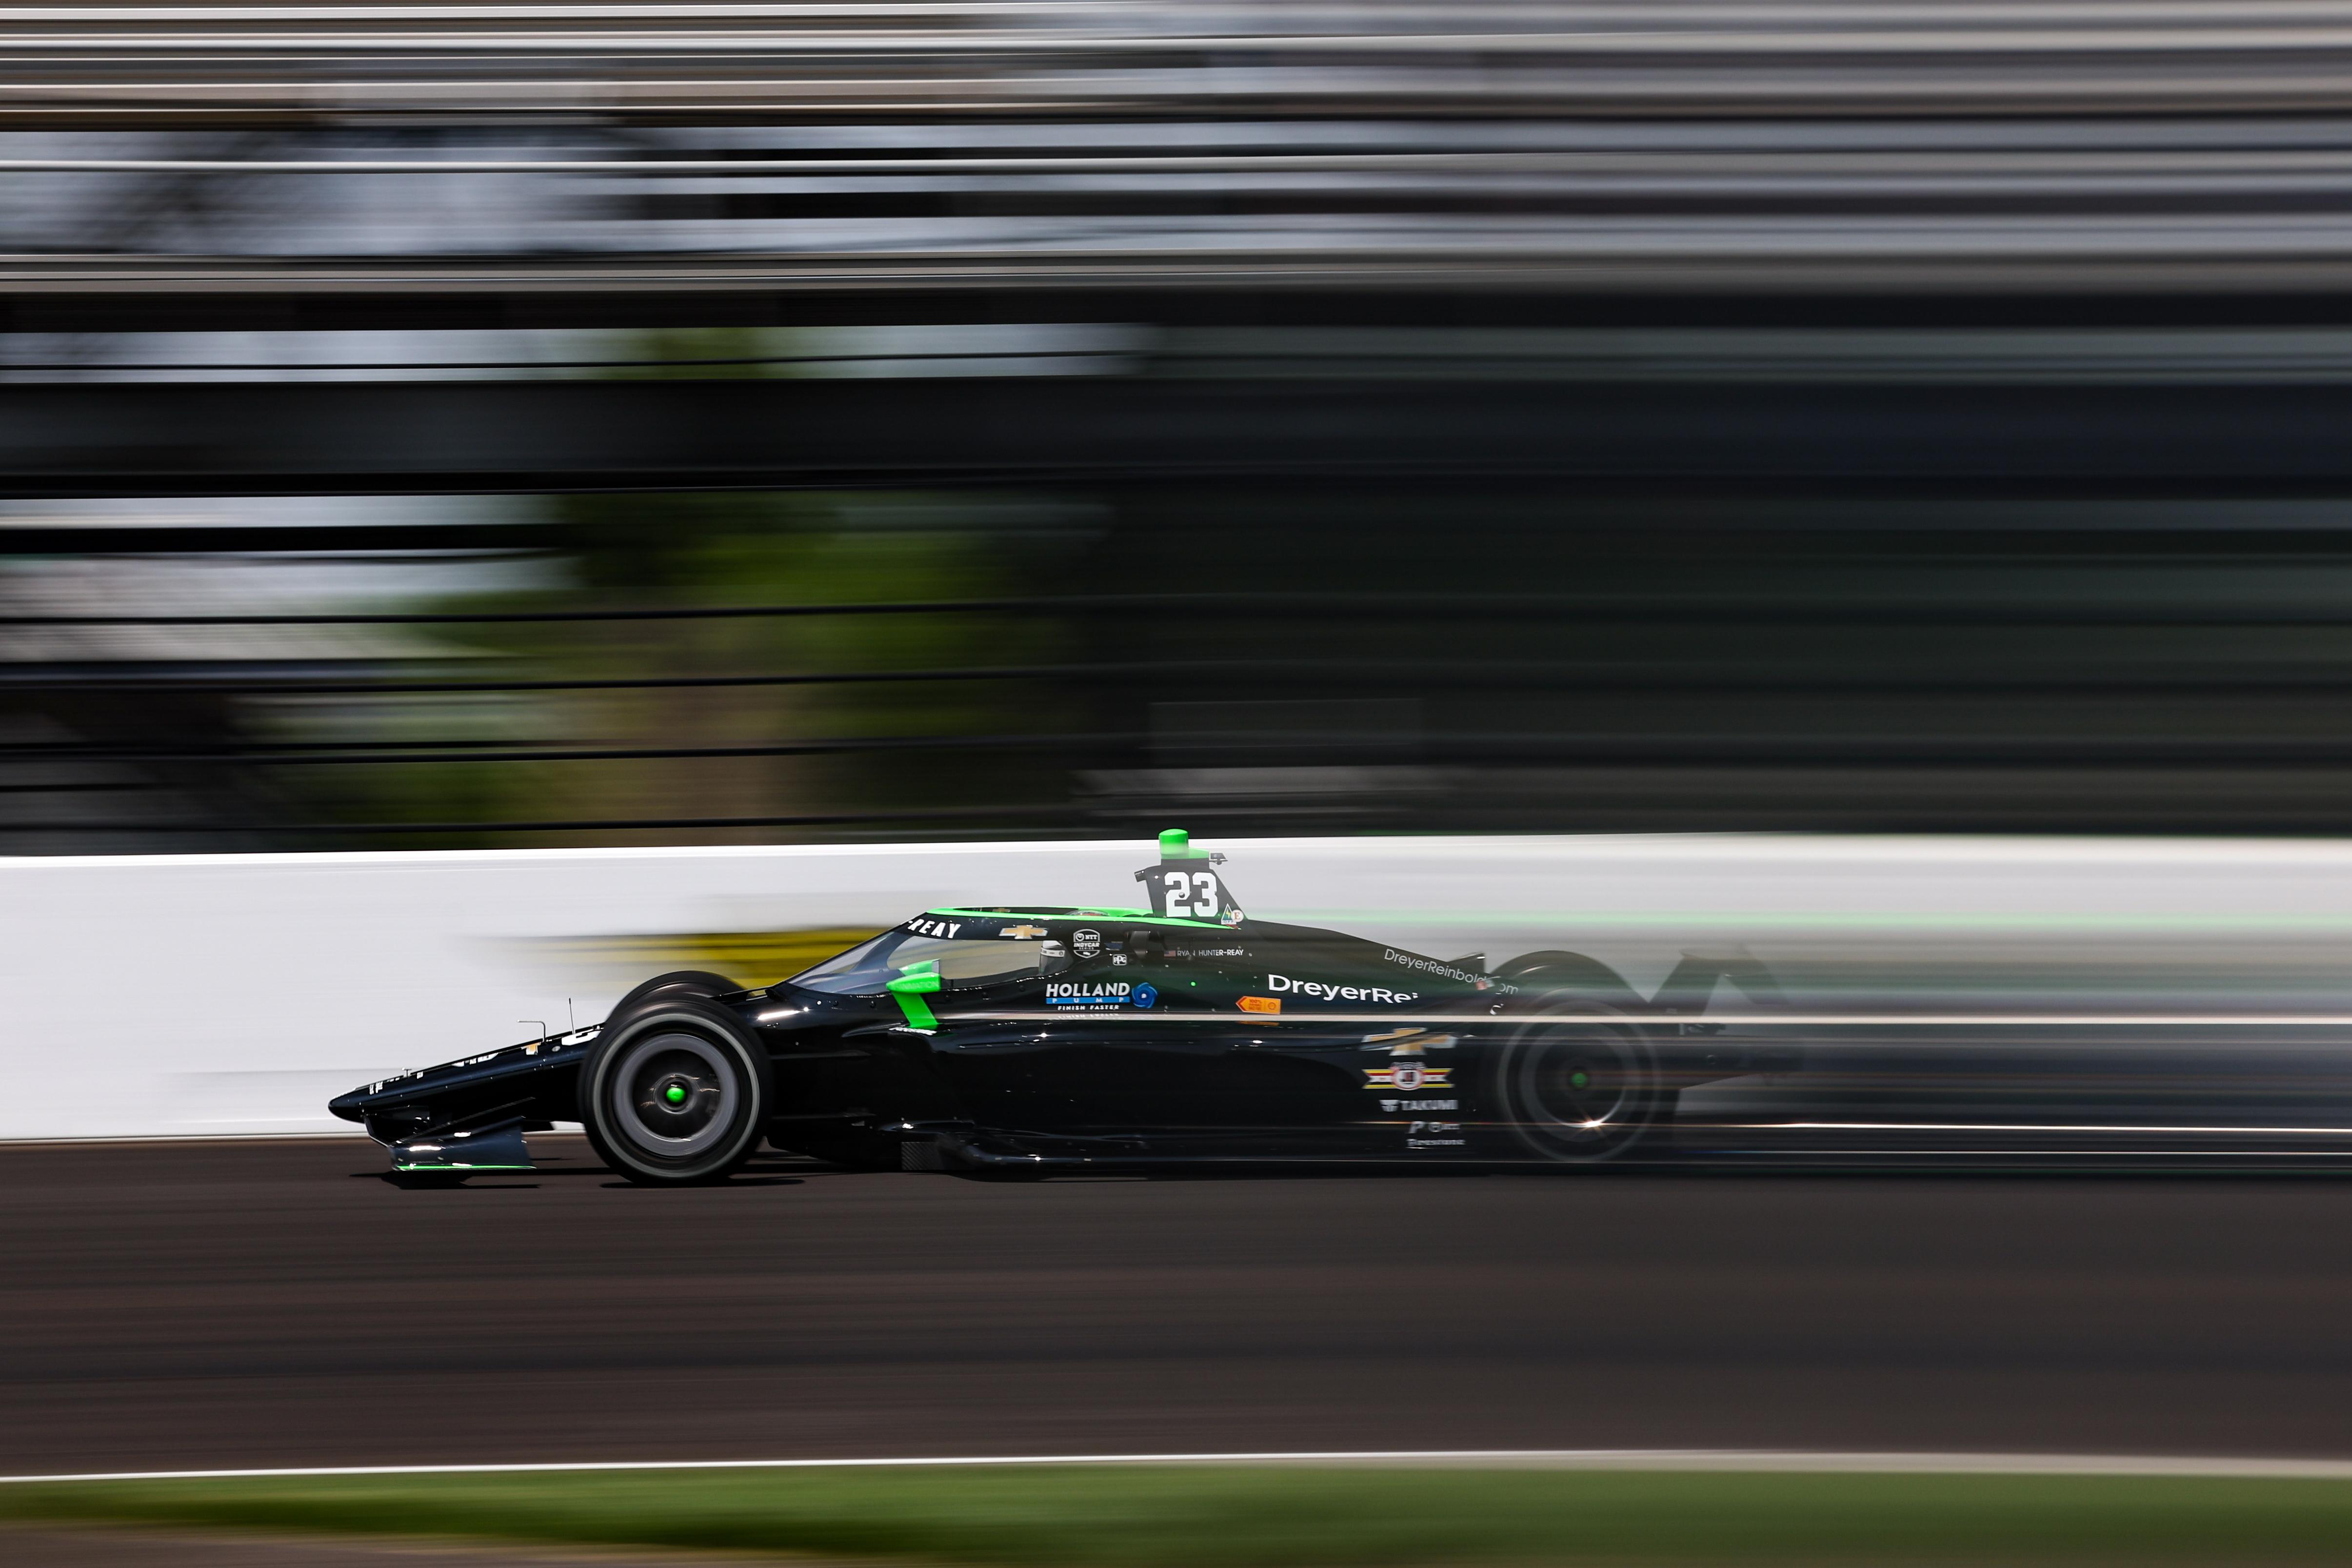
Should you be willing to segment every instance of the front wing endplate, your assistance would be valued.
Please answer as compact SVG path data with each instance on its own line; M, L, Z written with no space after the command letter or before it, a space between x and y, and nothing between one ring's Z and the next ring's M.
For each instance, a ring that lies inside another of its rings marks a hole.
M389 1147L394 1171L535 1170L522 1132L522 1122L519 1119L498 1125L425 1136L391 1144Z

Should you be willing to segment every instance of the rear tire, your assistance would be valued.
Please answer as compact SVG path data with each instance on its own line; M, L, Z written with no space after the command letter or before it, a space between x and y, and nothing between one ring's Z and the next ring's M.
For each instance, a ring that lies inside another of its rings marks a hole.
M1624 1009L1639 1009L1643 999L1624 979L1606 965L1583 954L1550 949L1527 954L1503 963L1493 973L1493 978L1517 987L1520 994L1505 1004L1512 1013L1537 1013L1565 994L1593 998Z
M1655 1051L1641 1024L1618 1007L1598 999L1563 999L1550 1002L1505 1042L1491 1069L1490 1097L1517 1148L1559 1165L1591 1165L1616 1159L1644 1142L1672 1113L1675 1096L1664 1081Z
M580 1068L579 1107L589 1141L612 1171L638 1185L681 1186L721 1180L751 1158L772 1110L772 1079L765 1050L726 1012L696 999L656 995L628 1017L616 1012Z

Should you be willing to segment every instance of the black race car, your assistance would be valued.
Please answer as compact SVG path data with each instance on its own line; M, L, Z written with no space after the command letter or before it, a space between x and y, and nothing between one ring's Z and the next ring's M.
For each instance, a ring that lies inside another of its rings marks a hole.
M1723 980L1767 1008L1779 1000L1770 977L1753 958L1688 956L1647 999L1603 963L1572 952L1534 952L1489 969L1481 955L1441 960L1336 932L1247 918L1207 855L1173 830L1160 836L1160 862L1139 873L1151 906L931 909L788 980L754 989L702 971L663 974L627 994L604 1023L386 1080L335 1098L330 1108L390 1147L395 1171L421 1183L531 1166L522 1134L575 1120L613 1170L640 1184L719 1180L748 1160L761 1143L851 1166L1017 1176L1187 1160L1464 1160L1591 1164L1625 1155L1672 1120L1680 1090L1702 1080L1796 1068L1796 1049L1774 1040L1740 1040L1702 1019Z

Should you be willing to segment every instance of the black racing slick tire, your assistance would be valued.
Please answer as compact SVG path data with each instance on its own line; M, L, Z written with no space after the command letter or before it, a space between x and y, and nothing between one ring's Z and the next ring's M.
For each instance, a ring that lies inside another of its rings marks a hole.
M1538 1012L1551 1000L1569 994L1601 1000L1619 1007L1640 1008L1642 998L1623 978L1607 966L1583 954L1554 950L1529 953L1505 962L1493 971L1493 977L1517 988L1507 1010L1522 1013Z
M1664 1082L1656 1053L1641 1024L1621 1009L1598 999L1567 998L1553 1001L1524 1023L1499 1050L1491 1067L1490 1099L1519 1157L1530 1155L1560 1165L1594 1165L1616 1159L1643 1144L1671 1114L1675 1096Z
M584 1129L593 1146L610 1169L634 1184L680 1186L721 1180L745 1163L757 1149L773 1107L772 1075L765 1050L732 1017L693 998L655 995L628 1013L616 1012L581 1065L578 1097Z
M735 993L745 988L734 980L712 972L689 970L666 973L643 982L617 1002L607 1018L616 1019L644 999L654 995L674 993L672 999L706 998Z

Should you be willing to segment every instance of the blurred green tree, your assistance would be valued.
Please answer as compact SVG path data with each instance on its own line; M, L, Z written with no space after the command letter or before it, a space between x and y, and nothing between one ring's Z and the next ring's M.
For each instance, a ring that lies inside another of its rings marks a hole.
M499 738L659 749L1034 732L1066 721L1051 685L1030 679L955 678L978 666L1025 665L1062 657L1068 642L1055 618L986 611L596 622L489 622L445 629L449 653L520 681L709 681L744 676L867 678L519 693L486 712L441 705L451 721L497 727ZM554 495L542 499L562 545L539 587L441 600L429 609L469 613L904 603L997 599L1029 593L1043 563L1019 506L943 494L698 493ZM1060 798L1064 779L1051 766L988 751L852 750L800 756L446 764L311 770L344 776L306 782L332 795L320 804L341 819L421 821L601 821L916 813L1026 805ZM626 375L754 376L792 372L771 333L652 333L630 340ZM741 841L825 835L814 826L544 834L461 833L448 842ZM947 679L880 679L927 670Z

